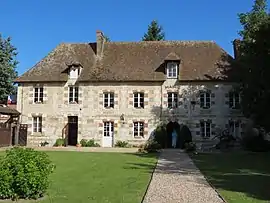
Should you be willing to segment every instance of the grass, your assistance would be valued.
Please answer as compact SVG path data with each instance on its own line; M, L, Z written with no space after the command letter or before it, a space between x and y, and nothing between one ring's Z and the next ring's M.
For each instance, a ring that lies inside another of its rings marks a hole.
M48 195L43 200L37 201L21 201L25 203L35 202L50 203L110 203L140 203L149 183L152 172L157 160L156 155L145 155L116 153L97 153L75 152L48 152L52 160L56 165L56 170L51 176L52 183L48 191ZM149 167L145 167L146 163Z
M263 203L270 202L270 153L257 153L239 152L237 153L207 154L191 155L192 158L197 166L206 177L211 184L215 187L225 200L229 203Z

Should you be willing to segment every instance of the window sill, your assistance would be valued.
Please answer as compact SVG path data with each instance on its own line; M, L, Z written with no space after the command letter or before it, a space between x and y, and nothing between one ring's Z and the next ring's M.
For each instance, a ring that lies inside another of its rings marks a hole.
M168 77L167 75L167 79L178 79L178 77Z
M34 102L34 104L43 104L43 102L39 101L38 102Z
M134 136L134 139L143 139L145 137L139 136Z
M134 107L134 109L144 109L144 107Z
M111 110L115 108L113 107L104 107L104 109L109 110Z
M70 102L68 103L74 105L75 104L79 104L76 102Z

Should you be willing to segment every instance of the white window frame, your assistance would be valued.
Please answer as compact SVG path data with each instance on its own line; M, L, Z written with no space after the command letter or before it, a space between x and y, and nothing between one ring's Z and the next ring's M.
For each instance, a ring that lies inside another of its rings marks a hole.
M142 92L134 92L133 95L133 107L136 108L144 108L144 93ZM138 102L135 102L136 93L138 96ZM136 103L138 103L138 106L135 106ZM141 104L142 102L143 106L141 106Z
M34 87L33 92L33 103L42 103L44 99L44 87ZM36 96L36 89L37 91L37 97ZM37 98L37 100L37 101L34 100Z
M72 103L70 104L74 103L78 103L79 100L79 87L75 86L69 86L69 87L68 91L69 89L68 97L69 103ZM76 87L78 91L78 95L77 99L78 101L76 101ZM72 97L70 97L71 93L70 90L71 92L71 87L72 89Z
M104 121L103 124L103 137L112 137L114 132L114 122L110 121Z
M138 121L137 122L133 122L133 137L144 137L144 122ZM137 130L135 129L138 128Z
M103 107L106 108L114 108L114 102L115 104L114 99L114 93L112 92L104 92L103 95ZM106 99L107 96L107 102L108 100L107 104L105 100Z
M229 129L230 133L236 138L238 136L240 136L236 134L236 131L237 129L240 134L240 122L235 120L230 120L228 121ZM232 123L232 126L229 124ZM235 126L239 125L238 126L238 127Z
M178 78L178 63L174 62L167 62L166 72L167 76L167 78L175 79Z
M211 136L212 131L211 126L211 121L201 121L200 124L200 133L202 138L210 138ZM203 122L203 127L204 135L203 137L202 130L202 124ZM208 132L207 134L207 129L209 129L209 136L207 136ZM209 123L209 128L207 128L207 126Z
M178 108L178 105L179 97L177 92L169 92L167 93L168 99L168 107L169 109ZM169 105L170 103L169 99L170 97L171 95L171 101L172 99L171 104L172 105Z
M42 116L33 116L32 119L32 133L42 133ZM36 127L35 125L36 122Z
M232 107L231 105L230 108L235 109L237 107L241 107L240 106L241 101L241 97L239 93L235 92L230 92L229 95L229 106L230 104L230 100L232 99ZM238 98L239 96L238 100L239 102L238 106L237 106L236 99L236 94ZM232 95L232 98L230 96Z
M78 79L78 78L80 74L80 68L78 67L71 67L69 70L69 78L72 79Z
M200 106L202 109L210 109L211 107L211 93L207 91L204 91L200 93ZM201 99L203 96L203 106L201 103L202 103ZM207 98L209 97L209 102L207 102ZM207 103L209 103L209 106L207 106Z

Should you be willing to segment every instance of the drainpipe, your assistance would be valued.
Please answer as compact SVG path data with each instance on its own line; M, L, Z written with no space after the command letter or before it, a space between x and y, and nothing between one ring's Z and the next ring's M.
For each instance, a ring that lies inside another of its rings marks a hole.
M161 84L161 103L160 108L161 106L160 117L160 121L161 121L163 114L163 89Z

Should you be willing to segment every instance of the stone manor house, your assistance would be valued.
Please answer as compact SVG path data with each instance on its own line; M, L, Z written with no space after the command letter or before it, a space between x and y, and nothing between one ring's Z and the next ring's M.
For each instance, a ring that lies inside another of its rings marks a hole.
M28 124L28 145L38 145L42 142L46 141L53 145L57 138L67 138L68 145L75 145L82 139L94 139L103 147L112 147L117 140L124 140L132 144L145 142L159 123L177 122L181 124L185 124L190 128L194 140L201 140L208 139L214 136L218 128L223 129L229 125L234 135L240 136L243 125L243 117L240 112L240 95L233 88L234 84L221 79L222 74L221 67L229 64L229 59L234 59L213 41L180 41L128 42L106 42L101 31L96 31L96 42L90 43L64 43L59 45L32 68L16 79L18 84L17 103L17 109L21 114L21 123Z

